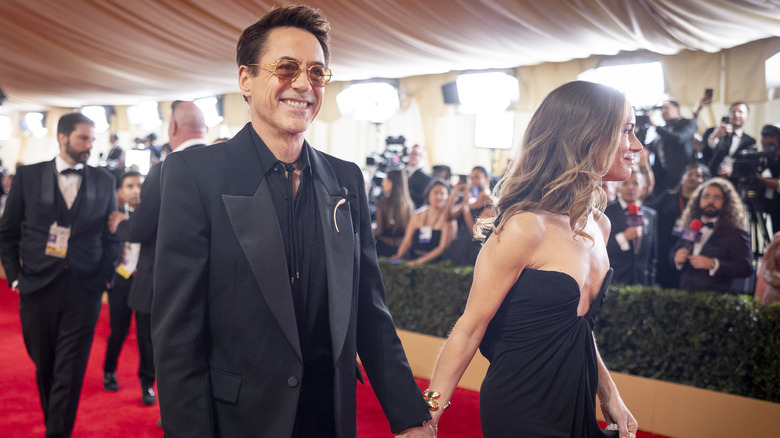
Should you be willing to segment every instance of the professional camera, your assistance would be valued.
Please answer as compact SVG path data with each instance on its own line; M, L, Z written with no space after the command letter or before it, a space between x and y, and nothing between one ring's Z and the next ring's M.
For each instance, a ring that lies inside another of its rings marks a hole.
M732 178L739 185L743 185L747 188L760 188L760 184L755 175L760 173L766 168L768 159L772 156L772 151L756 152L758 151L743 151L735 157L732 169Z
M366 159L366 166L375 166L377 171L384 172L391 168L404 166L408 152L405 146L405 139L402 135L395 137L387 137L385 140L386 145L384 151L370 155Z
M651 106L645 107L635 108L636 123L635 126L636 131L636 135L640 142L644 145L647 131L651 125L650 120L650 116L652 112L661 108L661 106Z
M368 194L370 210L373 217L375 202L382 192L382 183L388 171L395 168L403 168L408 160L408 151L405 145L406 138L402 136L393 137L389 136L385 140L385 148L382 152L369 155L366 159L366 165L374 169L370 182L370 188Z

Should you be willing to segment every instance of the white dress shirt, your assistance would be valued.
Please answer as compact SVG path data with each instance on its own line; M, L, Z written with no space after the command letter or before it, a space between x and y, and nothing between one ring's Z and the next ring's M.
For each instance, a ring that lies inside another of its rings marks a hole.
M55 156L55 164L58 176L58 182L59 188L69 210L71 208L79 191L82 180L82 175L77 173L62 174L61 172L66 169L73 169L83 171L84 167L84 163L77 163L76 165L72 166L59 156Z

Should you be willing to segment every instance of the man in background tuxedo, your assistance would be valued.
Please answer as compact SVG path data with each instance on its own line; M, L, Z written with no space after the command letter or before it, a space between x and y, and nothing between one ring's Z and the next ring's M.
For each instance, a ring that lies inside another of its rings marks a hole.
M749 234L744 228L744 210L742 202L732 184L724 178L712 178L699 186L688 203L682 217L684 228L690 229L691 220L698 219L703 223L700 238L695 242L691 242L681 237L672 249L670 256L678 270L682 272L679 289L693 291L713 291L723 293L730 293L733 279L747 277L753 273L752 263L753 259Z
M408 184L410 195L414 204L414 208L418 209L427 203L424 194L433 177L425 169L426 162L424 149L418 145L414 145L411 149L409 153L407 166Z
M702 162L708 165L712 175L731 177L733 163L737 155L743 151L752 152L756 151L756 139L743 132L744 123L749 119L749 107L743 102L735 102L730 107L728 121L723 120L719 126L710 128L704 133L701 144L702 152Z
M679 103L673 100L668 100L661 106L661 115L665 123L663 126L656 126L654 119L650 117L650 124L654 127L656 136L653 140L649 142L648 147L656 154L652 166L652 170L655 177L655 185L653 189L653 196L659 196L679 182L685 170L686 166L692 162L694 157L692 144L697 128L697 121L693 119L686 119L681 117Z
M618 190L617 201L608 205L605 210L605 214L611 221L611 232L607 244L607 248L610 264L614 271L613 281L628 284L636 284L649 285L653 283L656 263L657 233L656 211L640 203L647 190L647 186L644 175L638 171L634 171L629 178L622 182ZM628 223L628 208L630 204L637 204L642 221L641 225L632 225Z
M141 202L129 218L119 212L112 213L108 223L109 229L119 240L140 243L140 250L135 277L127 299L128 305L136 311L136 317L140 351L142 347L147 353L141 355L142 365L139 369L142 391L142 401L147 405L156 403L156 396L153 387L155 380L151 335L151 321L152 301L154 292L153 281L158 223L161 200L161 183L160 178L163 161L152 166L144 183L141 195ZM172 153L206 145L205 137L208 130L202 110L195 103L175 101L172 109L168 132Z
M110 334L108 338L103 368L103 385L105 390L114 392L119 390L116 372L119 356L130 327L133 312L127 303L128 295L133 282L141 244L123 241L117 268L114 275L113 286L108 294L110 317ZM127 216L132 215L140 202L141 189L143 182L143 175L135 170L122 174L116 193L119 211L112 213ZM144 338L144 332L140 329L142 322L136 313L136 325L138 337L138 346L140 359L139 366L139 375L142 379L151 370L152 380L154 373L151 352L151 337Z
M95 123L81 113L69 113L59 120L57 131L60 153L53 161L19 167L0 226L0 253L10 286L20 294L20 316L25 346L36 367L36 377L43 411L47 437L69 437L73 428L81 389L95 327L101 308L101 296L112 276L118 245L110 235L106 224L110 213L116 209L114 178L105 171L86 165L95 137Z
M356 384L363 376L355 358L357 354L394 432L407 437L433 436L428 407L411 372L387 306L377 260L363 176L358 166L315 150L303 137L320 109L331 74L329 67L329 24L321 12L306 6L286 6L274 9L243 31L237 46L238 86L249 106L250 122L226 143L171 154L164 163L152 310L152 326L162 423L167 437L234 437L250 435L257 438L356 438Z

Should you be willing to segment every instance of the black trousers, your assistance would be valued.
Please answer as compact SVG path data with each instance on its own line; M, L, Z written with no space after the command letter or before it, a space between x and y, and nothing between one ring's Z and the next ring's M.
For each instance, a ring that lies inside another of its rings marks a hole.
M105 372L115 372L122 346L129 331L133 310L128 306L127 301L133 278L126 279L117 275L114 280L114 286L109 292L110 327L111 332L107 342L106 354L103 368ZM140 360L138 374L142 386L153 386L155 379L151 337L151 314L136 311L136 329Z
M23 337L28 354L36 366L36 377L46 428L46 437L70 437L75 421L76 413L95 328L101 308L101 292L84 290L66 271L52 283L33 293L20 295L20 315Z

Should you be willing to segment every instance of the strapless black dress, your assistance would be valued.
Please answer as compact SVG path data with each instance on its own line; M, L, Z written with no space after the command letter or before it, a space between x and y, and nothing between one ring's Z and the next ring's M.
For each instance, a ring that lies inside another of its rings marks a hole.
M485 438L498 437L594 437L617 436L617 431L601 431L596 419L595 404L598 374L596 352L592 334L594 319L605 299L612 276L612 268L606 275L597 298L593 301L587 314L581 317L577 316L580 294L579 285L570 275L561 272L525 269L509 292L489 325L479 349L491 363L481 388L480 410L483 433Z

